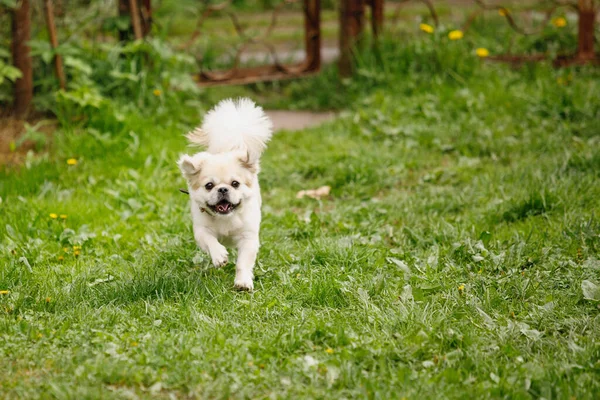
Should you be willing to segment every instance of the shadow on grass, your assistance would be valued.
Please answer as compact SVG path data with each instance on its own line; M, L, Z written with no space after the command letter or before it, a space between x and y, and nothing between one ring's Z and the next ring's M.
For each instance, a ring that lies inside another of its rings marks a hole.
M531 217L545 214L559 206L559 201L554 195L538 191L531 193L528 198L522 201L513 203L500 217L500 220L511 223L519 221Z
M178 302L191 298L198 300L211 301L219 294L229 291L233 292L233 282L235 271L234 265L230 263L226 267L218 269L204 263L200 266L195 266L191 259L187 262L180 259L166 261L160 256L157 260L148 265L136 266L113 281L102 284L91 286L87 277L83 277L75 283L70 297L71 301L88 303L91 307L101 307L105 305L124 305L133 303L143 300L166 300Z

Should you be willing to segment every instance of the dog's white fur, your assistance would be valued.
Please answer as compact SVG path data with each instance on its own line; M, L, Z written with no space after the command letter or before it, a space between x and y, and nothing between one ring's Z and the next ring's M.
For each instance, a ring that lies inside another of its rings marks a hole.
M272 123L260 107L250 100L245 98L236 100L223 100L207 113L201 126L186 135L191 143L206 147L206 151L191 155L183 155L178 162L179 167L188 184L190 198L194 237L199 247L210 255L215 266L220 267L228 263L228 252L224 245L237 247L238 255L234 285L237 289L253 290L253 269L259 248L259 230L261 219L261 197L258 179L260 157L272 135ZM220 202L227 203L224 214L217 212Z

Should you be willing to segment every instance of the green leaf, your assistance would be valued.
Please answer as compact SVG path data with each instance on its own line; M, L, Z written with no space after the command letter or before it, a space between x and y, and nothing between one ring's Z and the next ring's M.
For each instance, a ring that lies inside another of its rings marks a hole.
M584 298L588 300L596 301L600 301L600 286L588 280L584 280L581 284L581 286Z
M10 65L6 64L1 60L0 61L0 83L1 83L6 79L14 82L14 81L22 76L22 74L20 70Z
M0 6L3 6L11 9L15 9L17 6L17 0L0 0Z
M13 82L17 79L22 77L22 74L20 70L15 67L7 66L3 69L3 75L9 80L13 81Z
M54 52L49 42L44 40L30 40L29 44L31 51L31 56L37 56L41 57L45 64L49 64L52 60L54 56Z
M108 74L112 77L116 79L127 80L134 82L138 82L140 78L139 76L131 73L125 73L115 70L113 70Z
M91 66L80 59L75 58L71 57L65 57L65 65L83 73L83 74L88 76L92 74L92 68Z
M488 231L484 231L480 234L479 239L481 240L485 243L487 244L491 238L492 236L492 234Z

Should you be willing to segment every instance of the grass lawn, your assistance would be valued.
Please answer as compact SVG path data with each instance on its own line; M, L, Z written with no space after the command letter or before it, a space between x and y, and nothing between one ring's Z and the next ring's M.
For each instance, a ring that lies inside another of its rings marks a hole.
M399 44L385 52L382 67L372 67L366 56L352 81L335 79L330 69L314 79L267 87L284 94L286 106L343 97L341 118L320 128L276 134L263 159L261 178L264 199L261 249L253 294L233 291L234 265L215 270L193 242L187 198L177 190L185 185L174 162L187 147L182 134L199 121L209 102L169 102L158 92L142 107L124 101L115 116L105 119L102 108L89 112L85 122L64 119L48 154L28 157L23 166L0 168L0 398L382 398L500 398L591 399L600 397L600 275L600 79L594 69L554 70L545 64L517 69L476 61L465 44L446 44L439 52L420 42L410 47ZM294 198L297 191L330 184L332 196L319 200ZM244 92L271 104L254 86ZM232 92L213 88L215 98Z

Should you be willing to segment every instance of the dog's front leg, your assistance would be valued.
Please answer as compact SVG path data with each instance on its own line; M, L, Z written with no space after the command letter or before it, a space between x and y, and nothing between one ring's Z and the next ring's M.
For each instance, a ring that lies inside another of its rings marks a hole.
M227 264L228 260L228 254L227 250L210 231L201 227L194 227L194 235L197 245L203 250L209 254L215 267L221 267Z
M236 275L234 284L237 289L244 290L253 290L253 269L259 248L259 241L257 236L256 238L246 239L241 239L238 243L238 257L236 265Z

